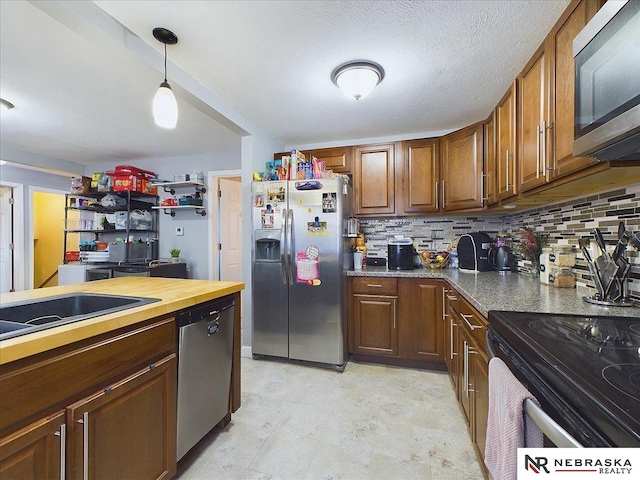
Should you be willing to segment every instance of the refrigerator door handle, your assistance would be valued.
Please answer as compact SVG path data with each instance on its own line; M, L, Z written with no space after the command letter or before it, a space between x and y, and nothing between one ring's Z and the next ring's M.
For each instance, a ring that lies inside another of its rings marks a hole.
M287 284L287 276L288 266L286 250L286 241L287 219L287 209L283 209L282 216L282 222L280 230L280 252L281 274L283 284Z
M293 285L293 281L295 261L294 257L295 253L295 248L293 242L293 209L289 209L288 211L287 232L288 236L287 241L288 257L288 262L289 266L288 270L289 276L288 280L290 285Z

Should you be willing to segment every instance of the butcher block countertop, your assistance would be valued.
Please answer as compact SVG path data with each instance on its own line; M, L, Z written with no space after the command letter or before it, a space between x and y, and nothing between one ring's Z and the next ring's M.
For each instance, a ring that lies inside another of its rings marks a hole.
M73 293L92 293L156 298L160 301L72 323L11 338L0 342L0 365L79 341L152 318L170 314L188 307L243 290L245 283L235 282L149 277L124 277L105 280L9 293L0 295L0 305L27 300L35 301L58 295Z
M527 274L511 273L505 275L494 271L473 273L458 270L421 268L407 271L391 271L384 267L373 267L367 266L361 270L347 272L347 276L391 277L402 278L430 278L446 280L452 286L482 314L487 318L489 310L499 310L582 315L589 316L619 316L640 318L640 306L626 307L612 307L595 305L582 300L582 296L594 293L587 288L557 288L551 285L546 285Z

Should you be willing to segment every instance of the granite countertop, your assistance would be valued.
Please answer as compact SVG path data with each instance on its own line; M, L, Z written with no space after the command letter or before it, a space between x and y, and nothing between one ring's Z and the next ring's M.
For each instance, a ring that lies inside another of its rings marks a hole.
M14 302L25 301L35 301L62 294L82 292L156 298L160 301L43 330L7 339L0 342L0 365L79 341L153 318L169 314L191 306L243 290L244 283L237 282L131 276L83 283L0 294L0 304L4 305Z
M591 316L601 315L640 318L640 306L626 307L610 307L594 305L583 301L582 296L591 294L589 290L584 288L557 288L551 285L546 285L526 274L511 273L506 275L495 272L482 272L474 273L448 269L434 269L422 268L405 271L390 271L385 267L372 267L368 266L359 271L347 271L348 276L392 277L403 278L430 278L446 280L480 312L487 318L489 310L500 310L584 315Z

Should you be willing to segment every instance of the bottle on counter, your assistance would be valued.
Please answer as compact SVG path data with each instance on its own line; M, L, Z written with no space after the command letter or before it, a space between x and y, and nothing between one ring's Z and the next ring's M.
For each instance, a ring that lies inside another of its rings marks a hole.
M539 258L540 272L540 276L539 276L541 283L545 284L549 284L550 264L550 260L551 248L547 247L542 249L542 253Z
M364 234L360 233L356 239L356 251L358 252L362 252L362 266L366 265L367 248L366 245Z

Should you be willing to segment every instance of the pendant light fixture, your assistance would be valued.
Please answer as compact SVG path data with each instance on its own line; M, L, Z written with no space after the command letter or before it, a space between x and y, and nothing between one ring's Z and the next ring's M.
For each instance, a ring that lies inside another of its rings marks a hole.
M3 112L7 111L14 108L14 105L10 102L7 101L7 100L0 98L0 110Z
M332 72L331 78L333 83L347 96L356 100L360 100L370 94L383 79L385 74L383 69L379 64L369 61L357 61L345 63L339 66Z
M167 80L167 44L175 45L179 40L176 35L168 29L159 27L153 29L153 35L156 39L164 44L164 80L160 85L155 95L153 103L153 113L156 125L164 128L171 129L175 128L177 124L178 112L177 101Z

